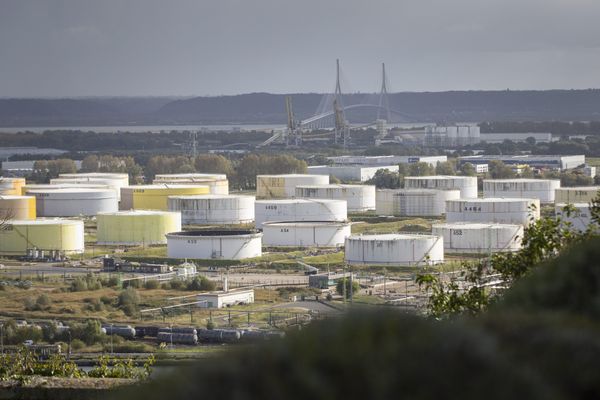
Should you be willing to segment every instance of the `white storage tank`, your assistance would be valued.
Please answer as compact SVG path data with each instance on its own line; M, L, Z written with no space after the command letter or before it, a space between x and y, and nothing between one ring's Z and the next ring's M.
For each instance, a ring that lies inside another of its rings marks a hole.
M382 216L440 216L446 213L446 200L460 199L460 190L413 189L383 189L376 192L376 214Z
M343 200L317 199L275 199L273 200L257 200L255 203L255 226L260 230L265 222L312 221L347 221L347 202Z
M351 224L348 222L268 222L263 225L263 244L266 246L290 246L313 247L336 247L343 246L346 238L351 235Z
M183 224L235 224L250 223L254 221L255 203L255 197L242 195L200 195L198 196L170 196L168 199L168 209L172 211L177 211L181 212L182 220Z
M97 243L101 245L141 245L166 244L166 234L168 233L181 231L181 214L178 212L174 212L143 210L133 210L108 213L99 213L96 218L97 222Z
M449 200L446 204L446 222L478 222L527 225L533 220L538 220L540 217L540 203L539 199L514 198L485 198L481 199L467 199Z
M170 184L193 185L198 184L203 185L207 185L210 189L211 194L225 195L229 194L229 184L226 174L190 173L187 174L162 174L156 175L153 184Z
M296 197L303 198L333 199L340 200L345 200L347 203L347 210L351 212L360 212L376 209L376 187L372 185L359 185L337 184L328 184L326 185L301 185L296 187Z
M415 266L421 266L442 263L444 259L444 245L442 236L407 234L379 234L375 235L352 235L345 240L345 262L352 265Z
M574 230L585 231L592 222L589 203L568 203L570 209L568 213L564 210L567 205L567 203L557 203L555 206L555 212L556 216L561 218L562 221L569 222Z
M410 189L456 189L460 190L461 198L478 198L477 177L455 176L441 176L405 177L405 188Z
M492 197L533 198L539 199L541 203L553 203L555 198L555 190L560 187L560 180L542 179L497 179L493 180L484 180L483 184L484 198Z
M186 231L171 233L167 234L167 249L168 257L173 258L204 259L244 259L262 256L262 233L252 230L197 230L195 231Z
M116 177L112 178L106 177L102 178L86 177L79 177L77 178L59 178L51 179L50 182L51 185L61 185L66 184L75 186L80 185L84 187L88 185L103 185L114 190L120 200L120 188L127 186L128 179L125 179L121 177Z
M555 203L589 203L598 196L599 186L586 186L582 187L563 187L555 189Z
M66 188L55 190L27 190L26 194L36 198L36 213L38 217L64 217L87 216L93 216L101 212L114 212L118 210L118 201L116 193L113 189Z
M520 250L524 230L522 225L510 224L499 224L465 223L457 223L435 224L432 227L432 234L444 237L444 250L449 253L468 253L477 254L495 252L511 252Z
M284 174L280 175L257 175L257 198L287 198L294 197L296 187L300 185L324 185L329 184L329 175L292 174Z

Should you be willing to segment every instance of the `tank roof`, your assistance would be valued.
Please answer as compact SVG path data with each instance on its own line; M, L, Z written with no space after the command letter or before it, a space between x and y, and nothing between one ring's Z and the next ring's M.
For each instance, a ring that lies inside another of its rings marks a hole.
M207 194L205 195L177 195L167 196L171 199L178 199L193 200L197 199L200 200L204 199L213 200L223 199L246 198L256 198L250 195L222 194Z
M122 189L148 189L152 190L152 189L156 190L163 189L181 189L200 188L204 188L209 189L209 185L196 185L182 184L178 184L156 183L158 184L138 185L132 185L123 187Z
M332 226L348 225L352 224L348 221L270 221L268 222L263 222L263 226Z
M556 203L554 208L559 207L563 208L567 206L567 205L571 205L575 207L576 208L585 208L591 206L589 205L591 204L582 202L574 203L567 203L561 202L563 203Z
M299 177L308 177L327 176L327 177L330 175L322 174L261 174L256 176L258 177L256 178L263 177L267 177L271 178L276 177L288 178Z
M299 185L295 187L300 188L352 188L361 188L376 187L373 185L351 184L318 184L314 185L308 184L306 185Z
M600 186L578 186L576 187L562 187L555 189L557 190L561 190L570 191L568 190L577 191L581 191L592 190L596 191L600 190Z
M451 223L443 223L433 224L431 228L447 228L454 229L452 228L465 229L478 229L491 228L516 227L523 227L519 224L492 223L476 222L453 222Z
M83 225L83 221L76 219L52 218L44 218L46 219L26 220L12 220L7 223L13 225L25 226L26 225L68 225L79 224Z
M534 182L546 182L551 181L560 182L560 180L558 179L544 179L522 178L517 178L515 179L484 179L483 182L493 182L510 183L521 182L525 183Z
M217 229L211 229L209 230L193 230L176 232L168 233L167 236L195 237L216 237L221 236L230 237L251 235L260 234L260 232L256 230L252 229L237 229L233 230Z
M56 189L39 188L27 189L26 192L29 193L45 193L49 191L54 194L59 193L105 193L109 192L114 194L116 190L109 188L98 188L76 187L64 187Z
M465 198L445 200L448 202L457 202L480 203L491 203L512 202L518 202L535 201L540 199L532 198L520 198L498 197L489 197L485 198Z
M346 202L346 200L336 199L327 199L305 198L292 198L288 199L276 199L256 200L257 204L287 204L308 203L335 203Z
M134 216L155 215L162 215L181 214L177 211L173 211L151 210L124 210L126 211L106 212L100 212L96 215L111 216Z
M429 239L438 237L439 236L428 234L422 234L391 233L387 234L366 234L352 235L347 239L360 240L366 240L370 241L375 240L389 241L396 240L421 239Z
M35 198L35 196L17 195L0 195L0 200L9 200L26 199L30 199Z

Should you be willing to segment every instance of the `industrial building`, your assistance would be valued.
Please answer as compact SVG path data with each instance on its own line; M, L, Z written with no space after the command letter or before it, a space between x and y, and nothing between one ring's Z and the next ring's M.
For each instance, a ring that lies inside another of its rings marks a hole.
M326 157L334 165L352 165L375 166L384 166L402 164L411 164L421 162L427 163L434 167L440 162L446 162L448 157L444 155L438 156L401 156L393 155L371 156L351 156L348 155L344 156Z
M493 179L483 181L483 186L484 198L495 198L499 197L516 198L539 199L541 203L553 203L555 199L555 190L560 187L560 180L542 179Z
M290 198L295 196L295 190L298 185L325 185L329 184L329 175L292 174L284 174L282 175L257 175L257 197L266 199L273 198Z
M569 223L571 228L578 231L585 231L592 222L592 216L590 210L590 203L572 203L568 204L569 208L568 212L565 211L566 203L556 203L555 208L555 213L557 218L559 217L563 223Z
M535 143L548 143L552 142L552 133L527 132L525 133L481 133L480 138L481 142L485 142L491 144L502 143L507 140L514 142L526 142L529 138L533 138L535 141Z
M255 197L242 195L212 195L188 196L170 196L168 199L168 209L172 211L177 211L181 213L182 221L183 224L236 224L251 223L254 221L255 203Z
M464 156L458 158L458 166L460 167L466 163L470 163L474 165L479 164L489 164L492 160L501 161L505 164L510 165L527 165L535 169L542 169L563 170L576 168L585 165L585 155L496 155L476 155L474 156Z
M431 147L458 147L480 143L480 128L476 125L454 125L452 126L429 126L425 127L425 134L423 140L423 145Z
M62 255L66 255L83 253L84 249L84 226L83 221L77 220L55 219L44 219L40 220L15 220L8 223L6 229L0 230L0 255L25 256L32 251L41 252L48 254L56 253Z
M492 223L528 225L532 221L540 219L540 203L539 199L517 198L484 198L482 199L466 199L450 200L446 202L446 221L449 223L468 222L475 223Z
M351 232L351 224L348 222L267 222L262 225L263 229L263 246L270 246L321 247L336 247L343 246L346 238L350 236Z
M161 184L159 185L140 185L121 188L121 201L119 206L121 210L140 209L159 210L168 211L168 196L195 195L205 195L210 194L210 188L206 185L179 185Z
M376 214L380 216L440 216L446 213L446 200L460 199L460 190L412 189L383 189L376 191Z
M516 251L520 249L524 230L522 225L510 224L493 224L479 223L459 222L457 223L434 224L432 227L432 235L443 236L443 241L444 251L448 253L475 253L510 252Z
M347 221L347 202L343 200L319 199L278 199L276 200L259 200L255 202L255 226L260 230L265 222L312 221Z
M240 304L250 304L254 303L254 289L236 289L234 290L222 291L198 294L196 299L199 303L198 306L202 308L222 308Z
M563 187L555 189L555 203L588 203L597 198L599 194L600 186L585 186L583 187Z
M36 197L36 213L38 217L62 217L93 216L101 212L114 212L118 210L118 201L116 192L112 189L70 188L64 188L53 190L37 189L27 190L26 195Z
M326 165L318 166L308 166L307 173L312 174L333 176L342 181L353 182L364 182L374 177L378 170L386 170L390 172L398 172L399 168L397 164L396 165L374 166L352 165L334 165L330 166Z
M36 219L36 204L34 196L0 195L0 222L7 219L22 220L32 220Z
M477 177L459 176L446 176L438 175L436 176L406 177L405 180L405 188L410 189L436 189L441 190L456 189L460 190L460 198L478 198Z
M252 230L197 230L195 231L187 231L175 232L167 234L167 253L169 258L208 259L227 259L234 260L258 257L262 255L262 233Z
M327 185L300 185L296 187L296 197L303 198L328 199L345 200L347 203L347 209L351 212L361 212L376 209L376 204L375 200L376 196L376 188L372 185L329 184Z
M347 238L345 244L345 262L351 265L372 265L395 266L420 266L443 263L444 259L444 245L442 236L408 234L381 234L377 235L353 235Z
M187 173L189 174L162 174L156 175L153 184L162 184L205 185L209 186L211 194L221 195L225 195L229 194L229 183L225 174Z
M97 222L97 243L101 245L140 245L167 244L166 235L168 233L181 231L181 214L178 212L174 212L143 210L133 210L131 211L125 211L106 213L99 213L96 218Z

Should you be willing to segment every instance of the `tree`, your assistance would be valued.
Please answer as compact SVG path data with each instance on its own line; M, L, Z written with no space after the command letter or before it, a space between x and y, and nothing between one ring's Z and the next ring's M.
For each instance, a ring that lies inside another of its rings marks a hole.
M424 176L435 175L435 169L431 164L424 162L418 162L409 165L409 175L412 176Z
M118 301L117 303L119 307L123 310L125 314L132 317L135 313L137 311L140 299L137 290L132 287L128 287L126 290L122 290L118 297Z
M462 165L460 169L462 175L467 176L476 176L477 174L476 169L474 165L470 163L466 163Z
M534 178L534 173L531 167L527 166L523 168L523 169L519 175L522 178Z
M196 157L194 163L196 170L202 173L217 173L221 174L232 175L234 171L233 165L230 160L221 155L209 154L203 154Z
M456 170L455 165L453 162L449 161L444 161L446 162L438 162L436 166L435 171L436 175L456 175Z
M514 178L515 174L510 167L505 164L499 160L491 160L488 165L488 171L492 179L507 179Z
M337 281L336 285L336 289L337 293L343 296L345 293L346 298L350 298L351 294L356 294L360 291L360 286L358 282L349 278L342 278Z
M372 178L365 183L371 185L375 185L379 189L385 188L386 189L394 189L402 187L404 177L398 173L385 169L378 169Z

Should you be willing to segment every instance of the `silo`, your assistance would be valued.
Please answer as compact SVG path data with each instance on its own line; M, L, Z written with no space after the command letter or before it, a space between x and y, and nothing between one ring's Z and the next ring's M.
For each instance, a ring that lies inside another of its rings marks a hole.
M161 210L168 211L168 196L195 195L202 195L209 194L209 187L205 185L177 185L161 184L159 185L142 185L125 187L121 189L121 202L119 208L122 210L139 209Z
M56 251L62 254L69 254L82 253L84 250L84 226L83 221L77 220L53 219L37 219L39 220L24 221L20 220L10 221L6 230L0 230L0 254L4 255L21 256L27 255L28 251L34 249L42 251Z
M586 186L582 187L563 187L555 189L555 203L589 203L598 196L599 186Z
M34 220L36 217L36 202L34 196L30 196L0 195L0 222L6 219L23 220Z
M456 189L460 190L460 198L477 198L478 194L476 177L458 176L443 176L431 176L409 177L405 177L405 188L410 189L439 189L443 190L452 189Z
M444 250L449 253L459 253L486 254L492 252L510 252L520 250L523 236L523 226L514 224L491 224L462 222L462 223L433 224L432 229L433 235L443 236Z
M564 209L567 207L567 203L557 203L555 206L555 213L557 217L560 217L563 222L568 222L573 229L579 231L585 231L592 222L590 207L590 203L568 203L568 212Z
M295 190L298 185L325 185L329 184L329 175L292 174L285 174L281 175L257 175L257 198L287 198L294 197L296 192Z
M141 245L166 244L166 234L181 231L181 214L178 212L156 211L148 210L132 210L107 213L99 213L96 218L97 222L97 243L101 245Z
M413 189L383 189L376 192L376 214L382 216L440 216L446 213L446 201L460 198L460 190Z
M156 175L153 184L169 184L192 185L205 185L209 186L211 194L224 195L229 194L229 185L227 176L224 174L188 173L190 174L162 174Z
M262 255L262 233L252 230L197 230L195 231L188 231L176 232L167 234L167 249L168 257L173 258L202 259L242 259L258 257Z
M449 200L446 204L446 222L478 222L527 225L533 220L538 220L540 217L540 203L539 199L514 198L485 198L481 199L467 199Z
M264 246L275 246L324 247L336 247L343 246L345 239L351 235L351 224L348 222L269 222L263 224L263 242Z
M351 265L372 265L395 266L421 266L442 263L444 259L444 245L442 236L407 234L380 234L376 235L352 235L345 240L345 262Z
M495 197L530 198L539 199L541 203L550 203L554 202L555 196L555 190L560 187L560 180L540 179L498 179L494 180L483 180L484 198Z
M0 195L21 195L22 193L21 189L26 183L25 178L7 177L0 177Z
M261 229L264 222L311 221L347 221L347 202L343 200L317 199L274 199L272 200L257 200L255 203L255 227Z
M27 190L26 195L35 196L36 200L36 212L38 217L63 217L86 216L93 216L101 212L113 212L118 210L118 202L116 192L112 189L65 188L54 190Z
M255 196L233 195L212 195L189 196L170 196L168 199L168 210L181 212L182 220L183 224L235 224L250 223L254 221L255 201Z
M296 187L296 197L303 198L329 199L344 200L347 202L347 209L351 212L360 212L376 209L376 190L375 186L369 185L356 185L334 184L326 185L301 185Z

